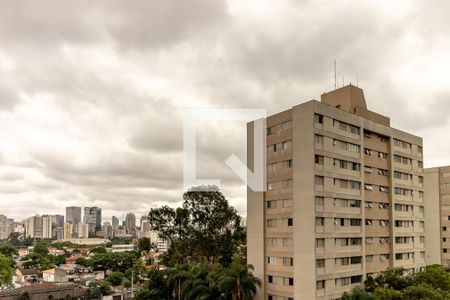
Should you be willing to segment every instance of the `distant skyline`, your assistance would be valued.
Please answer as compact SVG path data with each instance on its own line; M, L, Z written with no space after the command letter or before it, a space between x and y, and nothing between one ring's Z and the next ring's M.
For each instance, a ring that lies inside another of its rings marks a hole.
M61 214L66 206L102 206L105 219L115 215L122 217L130 210L141 216L154 207L182 205L182 115L185 108L264 108L272 114L320 96L334 87L333 60L337 61L337 82L358 84L364 90L370 110L391 117L393 127L424 137L425 167L450 164L449 84L450 70L450 29L447 13L450 9L450 2L418 1L268 1L210 0L166 1L136 1L131 5L124 1L62 2L49 0L28 2L20 1L4 1L0 19L0 213L19 220L35 214ZM198 176L202 178L221 178L224 182L222 191L241 214L246 215L246 187L223 161L234 152L244 161L246 134L245 123L209 122L198 131Z

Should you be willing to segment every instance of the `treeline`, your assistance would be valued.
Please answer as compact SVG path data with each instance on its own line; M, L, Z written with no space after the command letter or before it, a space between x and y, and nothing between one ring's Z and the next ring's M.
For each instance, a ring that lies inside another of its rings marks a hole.
M235 209L229 205L223 194L214 187L203 187L192 189L184 194L182 207L175 209L165 206L158 209L152 209L149 214L149 220L152 228L160 232L160 236L168 240L170 245L169 251L163 255L162 262L168 268L164 270L153 270L148 273L148 280L136 295L134 299L159 299L253 299L256 290L261 285L261 281L253 275L252 267L247 265L243 245L245 245L245 230L240 226L241 220Z
M446 269L439 265L426 266L423 271L407 275L404 268L395 268L382 273L378 276L374 278L370 277L365 281L363 287L354 289L352 292L344 294L341 299L344 300L411 300L416 299L439 300L450 300L450 275Z

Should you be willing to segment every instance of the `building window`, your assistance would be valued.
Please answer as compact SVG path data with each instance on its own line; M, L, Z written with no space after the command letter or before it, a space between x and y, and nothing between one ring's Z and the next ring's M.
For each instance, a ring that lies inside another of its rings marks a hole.
M383 169L379 169L378 172L379 175L384 176L389 176L389 174L388 170Z
M355 257L351 257L350 260L350 264L361 264L362 258L361 256L353 256Z
M314 116L314 122L316 123L323 124L323 116L324 115L316 114Z
M315 200L316 206L324 206L324 197L317 196L316 198L315 196Z
M277 146L278 145L275 144L267 146L267 154L272 154L277 152Z
M282 164L283 168L292 168L292 165L293 161L291 160L285 160L287 161L283 161Z
M337 127L342 130L347 132L355 134L359 134L359 127L353 125L337 120L333 120L334 126Z
M287 257L283 257L283 265L286 266L293 266L293 258Z
M282 126L283 130L287 130L292 128L292 122L291 120L289 121L284 122Z
M276 257L269 256L268 258L267 256L267 263L270 264L276 264Z
M268 283L272 283L275 284L276 282L276 277L272 276L273 275L268 275Z
M423 168L423 162L422 161L418 161L418 168Z
M325 268L325 259L317 259L316 262L316 267L317 269L324 268Z
M316 240L316 248L323 248L325 245L325 239L321 238L317 239Z
M367 255L366 258L366 262L373 262L373 255Z
M388 154L387 153L379 152L378 153L378 157L383 159L387 159L388 158Z
M322 217L316 217L316 226L317 226L319 227L324 226L324 218Z
M272 219L269 219L265 222L267 223L267 227L270 228L276 227L276 220Z
M394 162L399 163L406 165L412 164L411 163L412 160L409 158L397 155L394 155Z
M348 180L334 178L334 185L337 186L337 185L341 188L349 189L353 189L360 190L361 188L361 184L360 182Z
M291 286L295 285L294 284L294 279L290 277L284 277L284 285Z
M372 244L373 242L373 238L371 237L366 237L365 241L367 245L368 244Z
M292 141L286 141L282 143L282 148L283 150L287 150L292 148Z
M380 192L385 192L385 193L389 192L389 188L385 186L380 186L379 189Z
M418 181L419 183L423 183L424 181L424 180L423 176L418 176Z
M268 127L267 130L267 134L268 136L276 133L276 126L270 126L272 127Z
M319 280L321 281L317 281L316 284L316 289L319 290L324 289L325 287L325 280Z
M293 227L293 218L286 218L284 222L285 222L285 226L291 227L292 225Z
M360 151L360 146L355 144L350 143L338 140L334 140L334 144L336 145L337 144L340 149L349 151L350 152L359 153Z
M293 245L293 239L291 238L283 238L283 246L286 247L292 247Z
M324 177L322 176L315 176L315 184L318 185L324 185Z
M315 155L315 163L318 164L323 165L324 163L324 157L320 155Z
M273 183L272 182L268 182L267 185L267 190L269 191L273 190Z
M283 199L283 208L285 208L292 207L292 199Z
M399 140L394 138L394 145L399 148L409 149L411 148L411 144L407 142Z
M324 142L324 137L321 135L315 135L315 143L318 144L323 144Z
M362 281L362 276L360 275L356 276L352 276L351 279L351 284L361 283Z
M289 180L284 180L282 181L282 185L284 189L288 188L292 188L293 186L293 180L291 179L287 179Z
M270 200L272 201L267 201L267 208L270 209L275 209L277 206L277 201L275 200Z
M350 219L350 226L361 226L361 219Z
M275 247L277 243L277 239L275 238L267 238L266 241L268 247Z

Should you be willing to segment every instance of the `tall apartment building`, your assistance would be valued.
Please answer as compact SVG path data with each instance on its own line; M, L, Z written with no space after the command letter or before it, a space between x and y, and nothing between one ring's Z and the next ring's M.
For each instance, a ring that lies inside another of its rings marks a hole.
M126 232L129 233L135 232L134 231L136 224L136 215L131 212L130 212L126 214L125 223Z
M450 268L450 166L440 167L425 169L424 173L425 189L426 230L426 260L427 264L441 264Z
M64 239L70 239L74 237L73 233L74 231L74 224L67 222L64 225Z
M392 267L403 267L409 270L417 270L425 265L424 210L422 139L418 137L390 127L390 119L368 110L363 92L360 88L350 85L321 95L321 102L313 100L267 118L266 157L266 171L267 191L255 192L248 188L247 211L248 262L255 266L255 275L262 279L263 285L257 295L257 299L339 299L342 293L362 284L366 278ZM250 170L254 169L254 122L248 124L248 155L247 160Z
M65 232L64 234L66 237L69 233L72 237L77 237L78 235L78 225L81 221L82 223L81 214L81 207L70 206L72 207L66 207L66 213L65 222L74 225L70 228L72 228L72 233L66 232L66 227L64 231Z
M26 235L27 237L36 238L43 238L43 217L39 215L35 215L27 219L25 223L25 227Z
M112 224L113 228L117 228L115 227L119 226L119 219L117 217L113 216L112 217Z
M53 225L53 219L51 215L43 215L42 218L42 231L41 238L46 239L51 239L53 236L52 223Z
M8 238L9 236L9 228L7 220L7 217L4 215L0 215L0 240L4 240Z

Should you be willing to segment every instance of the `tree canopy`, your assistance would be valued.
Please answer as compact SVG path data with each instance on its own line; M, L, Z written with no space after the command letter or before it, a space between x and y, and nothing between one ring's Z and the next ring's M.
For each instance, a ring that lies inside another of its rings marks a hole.
M378 276L374 278L370 277L364 282L364 288L355 288L352 292L343 294L342 300L407 300L418 299L437 300L450 299L450 275L441 265L433 265L426 267L423 271L407 275L404 268L394 268L382 273Z
M13 271L12 267L14 263L11 258L6 256L2 254L0 254L0 288L6 286L8 286L12 284Z
M163 263L169 266L190 262L200 262L219 263L224 266L228 266L237 252L239 246L245 242L245 233L240 224L241 219L236 210L230 206L223 194L214 186L194 188L183 194L183 206L175 209L166 206L151 210L149 214L149 220L153 229L159 232L161 237L167 239L170 244L169 251L164 255Z

